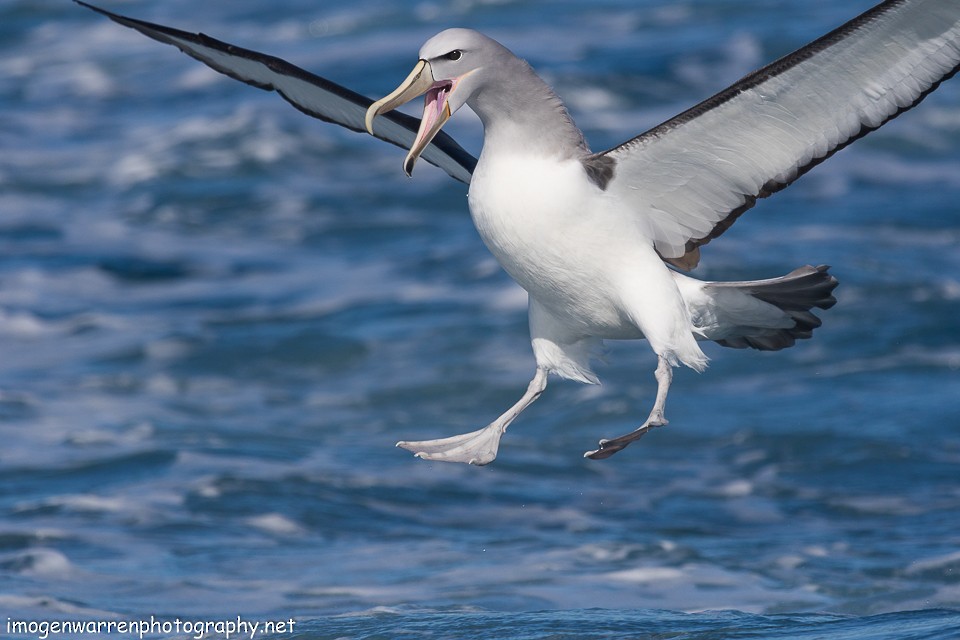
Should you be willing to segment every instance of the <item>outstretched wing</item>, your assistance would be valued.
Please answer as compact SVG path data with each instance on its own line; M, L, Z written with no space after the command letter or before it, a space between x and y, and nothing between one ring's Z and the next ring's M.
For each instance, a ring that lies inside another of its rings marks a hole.
M122 16L91 5L79 0L75 2L158 41L176 46L182 51L221 73L264 90L274 90L295 107L310 116L360 132L366 132L364 118L368 107L373 101L333 82L304 70L282 59L235 46L201 34L195 34ZM469 183L477 160L446 134L441 131L420 157L437 166L461 182ZM420 120L398 112L392 112L379 117L375 136L407 150L414 143Z
M584 160L587 165L604 170L607 193L622 199L647 220L655 246L663 258L681 268L693 268L699 260L699 247L721 234L758 199L778 191L840 149L920 102L925 96L958 70L960 63L960 0L888 0L803 48L755 72L702 103L622 145Z

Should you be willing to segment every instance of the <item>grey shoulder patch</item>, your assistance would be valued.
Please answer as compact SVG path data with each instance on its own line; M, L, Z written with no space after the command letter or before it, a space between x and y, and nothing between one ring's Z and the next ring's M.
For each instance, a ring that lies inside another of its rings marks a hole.
M599 154L595 154L581 158L581 162L588 177L591 181L602 190L606 190L607 186L614 176L617 163L615 159L607 155Z

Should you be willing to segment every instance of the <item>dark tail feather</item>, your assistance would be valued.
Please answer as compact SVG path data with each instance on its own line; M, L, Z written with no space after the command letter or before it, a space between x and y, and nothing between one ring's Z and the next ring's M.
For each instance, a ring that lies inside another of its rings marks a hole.
M721 283L711 283L708 287L733 287L762 301L772 304L788 314L796 323L794 327L785 329L762 330L756 335L749 335L717 340L718 344L733 348L754 348L760 350L778 350L792 346L796 340L810 338L814 329L821 325L821 320L811 312L811 308L828 309L837 302L832 293L838 284L838 280L828 273L829 265L814 267L808 265L799 268L784 276L767 280Z

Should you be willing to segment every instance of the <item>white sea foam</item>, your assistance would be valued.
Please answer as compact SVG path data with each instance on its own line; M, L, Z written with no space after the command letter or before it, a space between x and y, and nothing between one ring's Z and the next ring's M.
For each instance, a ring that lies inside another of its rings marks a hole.
M45 548L37 548L15 554L8 562L17 567L17 573L37 577L44 577L58 579L66 578L76 569L65 554L53 549Z
M933 571L955 570L960 569L960 551L956 551L938 556L930 557L915 561L909 565L905 570L906 574L910 575Z
M305 533L305 529L299 524L282 514L274 513L266 513L259 515L250 517L246 519L246 523L250 526L270 534L280 536L297 536Z

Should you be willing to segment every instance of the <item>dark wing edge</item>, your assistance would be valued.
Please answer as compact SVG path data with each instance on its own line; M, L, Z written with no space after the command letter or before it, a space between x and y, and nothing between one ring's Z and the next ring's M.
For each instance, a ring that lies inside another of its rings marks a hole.
M263 90L275 91L289 103L303 113L326 122L336 124L356 132L366 133L363 123L363 116L373 100L320 76L316 75L279 58L230 44L200 33L195 34L177 29L119 15L79 0L73 0L78 4L102 15L119 24L133 29L150 38L165 44L170 44L222 74ZM421 157L468 185L478 160L458 144L452 137L441 131L430 144L437 152L425 152ZM420 119L398 112L392 112L379 116L396 126L379 128L390 133L398 128L412 140L419 127ZM234 67L203 53L205 49L223 54L227 60L250 62L262 67L267 77L274 77L276 82L258 80L241 72L238 65ZM300 81L314 87L321 100L309 102L285 92L280 85L284 78ZM333 109L323 110L321 104L325 96L342 101L355 108L359 118L353 121ZM378 134L375 137L407 150L409 143L395 135Z
M871 8L821 37L747 75L732 85L668 120L633 138L612 148L592 155L587 161L608 157L615 152L627 150L648 140L668 134L672 130L730 101L746 90L756 87L772 77L779 75L843 40L866 24L901 4L905 0L889 0ZM667 262L685 270L693 269L699 261L699 248L721 235L734 224L743 213L755 206L757 201L778 192L839 151L917 105L944 82L957 74L960 69L959 63L919 93L912 102L899 108L873 127L862 123L859 131L803 165L799 166L783 181L772 179L763 184L757 193L743 194L745 199L741 205L733 209L704 236L687 241L685 256L678 258L664 258Z

